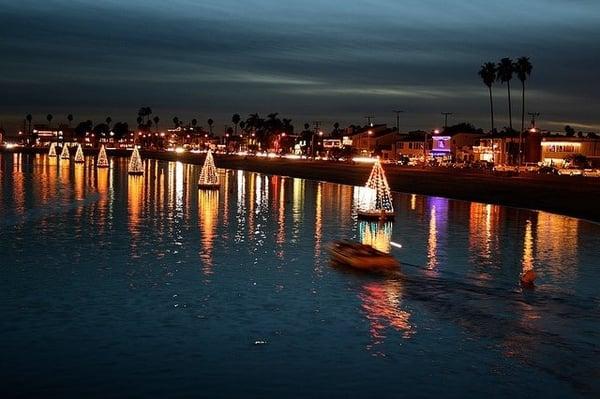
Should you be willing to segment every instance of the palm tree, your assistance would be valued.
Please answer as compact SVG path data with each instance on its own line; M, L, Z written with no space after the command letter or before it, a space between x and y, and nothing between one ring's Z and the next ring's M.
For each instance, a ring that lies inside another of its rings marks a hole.
M212 127L214 123L213 119L211 118L210 117L207 121L207 123L209 126L209 130L211 137L213 133Z
M239 124L241 119L240 115L236 113L237 114L233 114L232 119L231 119L235 126L235 134L237 137L237 133L238 125Z
M138 124L138 127L142 124L143 120L142 116L138 116L136 120Z
M337 122L336 121L333 125L334 129L334 137L336 137L337 138L339 134L339 127L341 125Z
M507 83L508 97L509 122L509 126L511 131L513 130L512 121L511 93L510 88L510 82L513 76L514 68L513 61L507 57L500 60L497 69L497 79L503 83Z
M513 68L522 84L522 122L520 134L519 139L519 165L521 165L522 159L522 138L524 130L525 101L525 82L530 75L532 70L532 65L528 57L521 57L514 63Z
M193 128L194 127L195 128L197 124L197 118L196 120L195 118L191 120L191 124Z
M180 123L179 119L176 115L172 120L175 128L178 128L179 127L179 123Z
M497 71L496 64L492 62L485 62L481 67L478 73L482 79L484 84L488 87L489 93L490 102L491 122L491 132L494 133L494 112L493 105L492 86L496 78Z
M105 120L106 123L110 130L111 121L112 123L112 118L109 116L107 116Z
M47 119L49 124L49 128L50 128L52 119L53 119L53 115L52 114L48 114L46 118Z
M157 116L154 116L153 120L157 131L159 130L158 128L158 124L160 120L161 119Z
M69 126L70 128L73 120L74 119L72 114L68 114L67 117L68 122Z
M28 133L31 134L31 130L32 116L31 114L27 114L26 117L26 119L28 123Z

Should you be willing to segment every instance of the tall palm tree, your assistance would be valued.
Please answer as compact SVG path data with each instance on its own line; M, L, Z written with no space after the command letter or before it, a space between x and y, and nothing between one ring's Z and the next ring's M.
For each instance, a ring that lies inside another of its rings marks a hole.
M160 120L159 116L154 116L153 120L154 122L155 127L158 132L159 128L158 130L158 124Z
M192 128L193 127L195 128L197 124L197 120L198 119L194 118L191 121Z
M508 97L509 123L510 130L513 131L512 120L511 92L510 89L510 82L512 79L514 70L514 66L512 60L507 57L500 60L497 69L497 79L503 83L507 83Z
M70 129L73 119L74 119L72 114L68 114L67 117L69 127Z
M109 116L107 116L105 120L106 123L110 131L110 127L112 122L112 118Z
M26 119L28 123L28 133L31 134L31 130L32 116L31 114L27 114L26 117Z
M211 118L210 117L207 121L207 123L209 126L209 130L211 137L213 133L213 132L212 128L214 123L213 119Z
M231 119L235 126L235 134L237 137L237 133L238 125L239 124L241 119L240 115L236 113L237 114L233 114L232 119Z
M51 122L53 118L53 115L52 114L48 114L46 118L47 119L49 124L49 129L51 126Z
M519 166L522 161L522 140L524 129L525 102L525 82L530 75L532 70L532 65L528 57L523 56L517 59L513 66L514 70L522 84L522 122L520 134L519 139Z
M180 124L179 118L176 116L174 116L172 120L175 128L178 128L179 126L179 122Z
M490 104L491 120L491 132L494 133L494 111L493 106L492 85L496 79L496 75L497 71L496 64L492 62L485 62L481 67L478 73L482 80L484 84L488 87L489 93Z

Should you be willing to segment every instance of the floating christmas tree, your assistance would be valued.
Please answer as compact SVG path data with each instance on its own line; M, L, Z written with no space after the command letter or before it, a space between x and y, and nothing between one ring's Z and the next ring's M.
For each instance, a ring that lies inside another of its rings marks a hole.
M394 215L391 193L384 171L378 159L377 158L366 184L366 188L370 189L370 191L374 193L372 200L362 209L358 211L358 215L367 218L372 218L391 219Z
M64 144L62 150L60 158L66 160L68 160L70 157L70 155L68 147L66 144Z
M131 175L142 175L143 173L143 165L141 157L137 148L137 147L134 146L133 152L131 156L128 168L128 173Z
M75 156L74 162L78 163L82 163L85 162L83 151L80 143L78 145Z
M56 143L52 142L54 143L51 143L48 155L50 157L57 157L56 148Z
M211 189L217 189L219 186L219 181L217 171L214 162L211 150L209 149L207 153L205 161L201 171L198 183L198 188Z
M99 154L97 160L97 167L100 168L105 168L109 167L109 164L106 152L104 145L102 145L100 149Z

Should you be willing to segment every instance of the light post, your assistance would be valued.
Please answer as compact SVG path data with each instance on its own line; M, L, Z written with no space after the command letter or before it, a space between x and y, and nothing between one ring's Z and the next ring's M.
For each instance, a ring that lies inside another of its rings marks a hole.
M317 133L313 134L311 142L311 149L313 161L315 158L315 152L316 154L315 147L315 138L317 135ZM319 130L318 133L318 134L321 138L323 135L323 131Z
M369 129L367 133L368 133L368 139L367 143L369 152L369 157L370 157L373 151L371 149L372 145L371 141L372 139L373 131Z

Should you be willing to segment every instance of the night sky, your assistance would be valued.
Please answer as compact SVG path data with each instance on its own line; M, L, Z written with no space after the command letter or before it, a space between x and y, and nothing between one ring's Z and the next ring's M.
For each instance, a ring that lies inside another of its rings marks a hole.
M364 115L376 114L376 122L395 123L393 109L403 109L402 129L433 128L442 124L441 111L454 112L450 122L468 121L489 129L488 94L476 73L481 63L507 57L530 56L534 67L528 93L530 111L541 112L541 127L560 130L568 123L583 131L600 130L600 0L507 0L492 2L485 0L372 0L368 1L188 0L46 0L28 1L0 0L0 119L6 128L16 126L28 112L34 114L34 122L44 122L46 113L54 113L54 123L64 122L67 113L73 113L76 121L89 118L100 123L109 114L114 121L123 120L133 123L139 106L151 106L165 127L175 115L186 121L195 117L203 124L211 116L221 129L235 111L241 114L277 112L292 119L296 129L311 119L344 124L365 122ZM507 125L506 87L498 85L495 92L497 126ZM520 82L514 79L513 106L515 125L520 126Z

